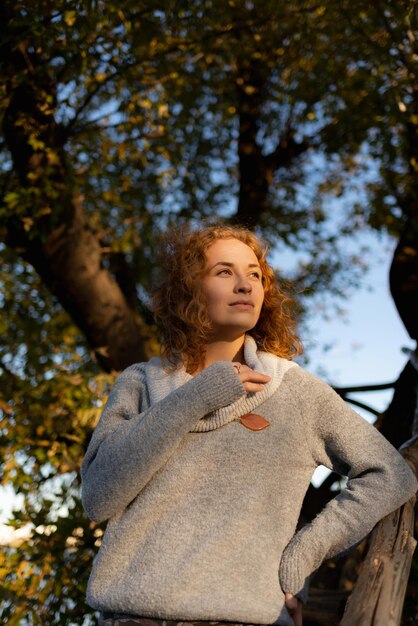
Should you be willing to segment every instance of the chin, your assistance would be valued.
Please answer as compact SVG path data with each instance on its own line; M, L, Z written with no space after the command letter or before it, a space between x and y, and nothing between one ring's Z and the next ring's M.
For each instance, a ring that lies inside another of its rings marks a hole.
M221 328L219 327L214 331L213 336L214 340L225 341L234 341L244 336L246 333L251 331L255 327L255 323L254 325L249 325L241 326L237 327L237 326L225 328Z

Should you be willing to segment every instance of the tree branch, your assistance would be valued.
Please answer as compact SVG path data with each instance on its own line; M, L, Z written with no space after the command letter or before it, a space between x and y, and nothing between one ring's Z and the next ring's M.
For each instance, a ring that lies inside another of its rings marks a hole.
M344 400L347 402L365 410L371 413L376 416L378 416L382 413L379 411L362 402L359 401L351 398L344 397Z
M393 388L397 382L395 380L394 382L377 384L363 385L344 387L333 386L333 388L338 394L343 396L347 393L356 392L379 391Z

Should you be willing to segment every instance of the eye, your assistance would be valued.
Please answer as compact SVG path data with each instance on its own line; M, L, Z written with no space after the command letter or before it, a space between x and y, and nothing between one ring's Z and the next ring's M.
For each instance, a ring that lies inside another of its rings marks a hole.
M215 275L222 275L226 273L227 274L231 274L231 270L227 269L223 269L216 273L218 274Z
M254 272L252 272L251 275L252 276L256 278L256 279L260 279L261 277L260 273L256 271Z

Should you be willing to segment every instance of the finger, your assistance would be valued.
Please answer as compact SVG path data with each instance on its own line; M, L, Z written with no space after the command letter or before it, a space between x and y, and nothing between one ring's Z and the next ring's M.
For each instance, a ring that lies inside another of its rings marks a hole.
M238 362L232 362L233 367L234 367L239 375L240 376L255 376L257 377L270 379L270 376L267 375L261 372L257 372L245 364L242 364Z
M247 365L239 362L232 362L233 367L240 373L249 372L253 372L254 370Z
M287 609L293 620L295 626L302 626L302 607L303 605L301 600L295 596L289 593L285 593L285 604Z
M288 610L295 611L298 607L298 598L293 595L290 593L286 593L285 596L285 603Z
M272 379L271 378L271 377L267 375L257 372L252 371L254 370L251 370L247 371L243 371L245 372L240 371L239 376L243 383L244 382L248 381L253 382L258 382L265 383Z
M264 389L264 385L250 382L244 382L243 385L246 392L256 392L261 391Z

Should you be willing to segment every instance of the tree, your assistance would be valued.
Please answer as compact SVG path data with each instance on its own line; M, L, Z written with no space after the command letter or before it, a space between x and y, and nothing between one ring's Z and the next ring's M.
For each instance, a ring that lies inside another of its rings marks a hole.
M0 101L3 136L0 161L2 256L3 340L0 347L0 363L4 380L1 398L2 422L3 479L25 495L25 513L15 515L16 526L30 519L36 530L30 540L5 554L4 617L12 626L28 615L31 624L82 623L85 573L103 529L86 521L79 506L77 470L91 431L99 415L102 401L116 371L157 351L157 340L148 307L150 289L155 278L154 256L159 234L172 221L192 223L206 216L221 215L259 230L275 245L304 249L304 258L293 278L306 295L328 290L341 291L341 276L355 284L359 277L354 265L344 268L343 243L359 227L385 228L400 240L392 271L394 295L411 336L416 338L416 258L407 249L416 250L416 89L413 66L413 2L341 3L334 3L216 2L167 3L163 10L152 0L124 3L40 1L35 8L30 2L5 0L0 9L0 67L3 80ZM328 223L329 198L353 190L353 176L366 171L374 163L368 180L366 206L353 205L336 231ZM412 402L403 429L391 428L403 439L411 424ZM412 398L414 374L407 379L408 398ZM384 425L393 423L389 410Z

